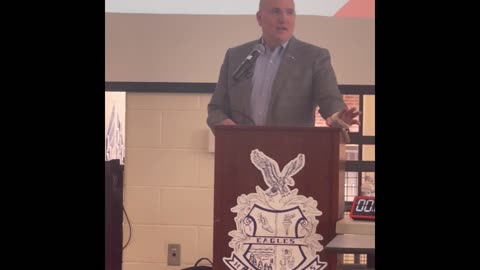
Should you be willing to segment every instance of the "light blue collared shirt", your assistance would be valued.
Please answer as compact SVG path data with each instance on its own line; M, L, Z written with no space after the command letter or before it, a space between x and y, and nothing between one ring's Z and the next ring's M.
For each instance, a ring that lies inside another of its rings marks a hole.
M259 56L256 61L252 81L253 84L250 105L251 105L251 110L250 114L252 118L257 126L265 125L267 113L268 112L272 89L273 82L282 58L284 54L288 41L272 50L267 46L265 46L265 53L260 55Z

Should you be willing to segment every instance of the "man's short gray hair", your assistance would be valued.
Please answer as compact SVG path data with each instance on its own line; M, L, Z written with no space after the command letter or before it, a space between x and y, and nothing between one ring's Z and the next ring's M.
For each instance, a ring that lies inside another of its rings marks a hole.
M261 10L264 0L260 0L259 3L259 10Z

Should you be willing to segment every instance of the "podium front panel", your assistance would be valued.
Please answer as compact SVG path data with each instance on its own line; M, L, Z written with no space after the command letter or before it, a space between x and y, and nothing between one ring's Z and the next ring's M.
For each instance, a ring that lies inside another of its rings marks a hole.
M229 269L222 259L231 257L233 249L229 244L233 238L228 233L237 229L236 219L237 213L232 212L232 208L236 207L242 199L240 196L257 192L257 186L262 190L271 192L276 190L267 184L261 170L255 166L251 159L252 151L257 150L276 162L280 171L300 154L304 154L303 168L293 175L294 185L289 186L290 190L298 189L298 196L310 197L317 202L316 208L322 212L320 216L316 216L317 223L316 232L324 238L318 242L323 246L323 250L318 253L321 261L328 261L328 265L325 269L336 269L336 256L325 253L325 246L335 235L335 223L344 216L344 176L345 152L340 129L332 128L301 128L234 126L216 126L215 131L214 208L214 232L213 259L215 270ZM281 241L286 238L279 237L274 240L255 240L258 241ZM281 210L277 213L271 216L280 216ZM274 230L281 230L278 224L277 229L273 226ZM287 221L283 221L287 227Z

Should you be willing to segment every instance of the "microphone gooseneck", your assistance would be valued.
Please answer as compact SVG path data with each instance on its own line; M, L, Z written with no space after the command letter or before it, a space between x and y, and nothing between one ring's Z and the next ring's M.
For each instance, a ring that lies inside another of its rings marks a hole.
M256 44L252 51L250 53L246 58L234 72L233 75L233 79L236 81L240 80L240 79L245 73L251 69L259 55L264 53L265 51L265 47L261 44Z

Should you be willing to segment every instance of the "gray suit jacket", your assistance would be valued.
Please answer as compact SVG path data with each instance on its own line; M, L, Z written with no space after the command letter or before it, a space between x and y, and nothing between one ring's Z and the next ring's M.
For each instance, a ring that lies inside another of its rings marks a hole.
M268 110L266 125L271 126L314 126L315 119L315 108L318 104L320 113L324 119L346 107L338 87L335 73L330 62L330 55L328 50L301 41L292 36L288 44L273 83L271 98ZM250 101L253 83L251 78L244 78L238 81L233 81L233 73L260 40L256 40L227 50L220 72L219 79L209 104L207 122L210 128L227 118L231 118L236 124L254 125L250 117Z

